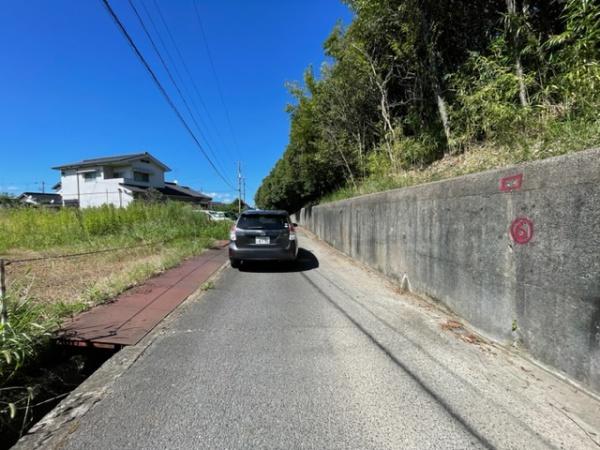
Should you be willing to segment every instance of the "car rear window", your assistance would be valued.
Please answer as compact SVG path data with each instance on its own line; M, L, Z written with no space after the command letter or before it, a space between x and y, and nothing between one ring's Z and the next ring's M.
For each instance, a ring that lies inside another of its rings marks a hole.
M243 229L282 229L289 227L287 217L283 215L265 214L254 214L252 215L242 215L239 220L237 226Z

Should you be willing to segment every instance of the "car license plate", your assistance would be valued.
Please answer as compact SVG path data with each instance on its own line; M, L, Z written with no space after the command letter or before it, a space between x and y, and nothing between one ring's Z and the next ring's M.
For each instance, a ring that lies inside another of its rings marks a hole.
M270 237L256 237L255 240L255 244L260 245L266 245L270 244Z

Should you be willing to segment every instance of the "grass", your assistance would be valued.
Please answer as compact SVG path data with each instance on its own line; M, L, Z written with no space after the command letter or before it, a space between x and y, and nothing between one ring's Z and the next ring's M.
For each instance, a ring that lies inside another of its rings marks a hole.
M214 282L212 281L206 281L201 287L202 290L205 291L212 289L214 289Z
M29 402L34 401L36 386L13 386L16 381L23 379L23 373L34 366L47 347L52 334L64 318L111 299L128 288L143 282L153 275L179 264L182 260L200 253L216 239L226 239L230 224L222 222L209 222L205 215L194 212L190 206L177 203L148 204L135 203L124 209L104 207L81 210L64 209L58 210L23 208L0 209L0 258L15 259L64 254L111 248L116 250L71 258L50 259L7 266L7 299L9 322L0 325L0 430Z
M112 251L71 258L60 258L9 265L7 270L9 293L14 298L33 298L38 302L47 304L48 311L58 306L60 312L68 312L71 304L83 304L78 309L92 305L110 298L129 286L147 278L152 274L178 264L182 259L199 253L215 239L225 239L230 225L224 222L209 222L206 216L195 212L190 206L172 202L164 204L135 203L124 209L109 207L92 208L83 210L62 209L57 211L45 209L17 208L0 210L0 256L10 260L42 257L108 249Z
M433 163L401 170L393 170L388 167L383 167L354 186L347 185L323 197L319 203L327 203L362 195L438 181L487 170L499 168L529 161L544 159L594 147L600 145L600 119L575 121L551 122L538 130L535 136L522 133L498 137L483 144L472 144L460 153L447 155Z
M153 204L135 203L126 208L121 209L110 206L81 210L65 208L59 210L22 208L9 208L0 211L0 255L8 251L29 250L44 250L62 248L76 249L80 248L91 249L105 247L109 244L119 246L177 238L204 237L215 237L223 230L217 224L208 223L204 216L196 213L188 206L171 202L164 204L157 203Z

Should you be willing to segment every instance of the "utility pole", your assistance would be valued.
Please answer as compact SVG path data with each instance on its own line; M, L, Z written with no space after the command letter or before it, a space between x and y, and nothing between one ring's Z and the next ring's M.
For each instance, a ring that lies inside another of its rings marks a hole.
M8 316L7 299L5 277L5 260L0 258L0 323L4 325L8 322Z
M247 178L243 177L242 186L242 199L244 203L245 205L246 203L246 179Z
M80 175L78 170L76 170L75 173L76 173L77 185L77 207L80 208L81 208L81 202L80 183Z
M242 162L238 161L238 214L241 214L241 204L242 200L241 197L242 184L241 167L241 163Z
M45 193L45 181L42 181L41 183L42 193Z

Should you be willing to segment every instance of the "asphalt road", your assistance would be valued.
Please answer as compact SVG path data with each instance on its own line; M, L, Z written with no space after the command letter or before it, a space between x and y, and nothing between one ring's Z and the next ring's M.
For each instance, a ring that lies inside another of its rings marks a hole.
M593 441L600 439L594 417L600 417L599 403L521 358L473 338L460 338L466 332L442 326L450 316L430 304L396 292L391 285L320 243L302 235L300 261L297 265L258 265L240 271L228 268L202 298L183 307L178 317L109 389L105 397L80 419L61 448L76 449L325 448L383 449L390 448L597 448Z

